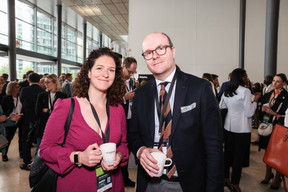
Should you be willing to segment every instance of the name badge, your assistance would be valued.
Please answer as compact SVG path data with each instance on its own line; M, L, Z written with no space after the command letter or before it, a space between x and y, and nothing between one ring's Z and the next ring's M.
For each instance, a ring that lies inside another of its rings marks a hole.
M263 120L264 121L260 122L266 125L269 123L270 117L269 115L264 115Z
M103 170L101 165L97 165L96 168L96 172L97 188L97 192L103 192L111 188L112 188L112 181L111 172L104 172L104 170Z

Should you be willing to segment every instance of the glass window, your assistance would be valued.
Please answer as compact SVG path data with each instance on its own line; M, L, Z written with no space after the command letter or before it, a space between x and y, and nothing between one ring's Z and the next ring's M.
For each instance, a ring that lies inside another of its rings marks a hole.
M87 37L92 38L93 37L93 33L92 35L93 31L92 27L93 27L88 21L87 24Z
M92 39L87 37L86 47L87 57L89 54L93 49L93 43Z
M93 27L93 40L99 42L100 40L99 41L100 37L100 32L97 28Z
M7 14L0 11L1 24L2 26L0 28L0 44L3 44L8 45L8 23Z
M23 75L27 73L26 72L30 70L34 70L34 64L36 63L29 61L25 61L16 59L18 60L16 60L17 78L20 80L22 80Z
M1 1L0 12L3 11L5 13L7 13L7 0L3 0L5 1ZM1 18L2 18L2 17L1 16Z
M66 55L67 53L67 59L72 61L76 61L76 44L69 41L67 41L67 47L66 51L67 49Z
M16 38L19 43L19 46L16 46L27 50L35 51L34 44L34 28L32 25L19 20L20 19L16 19Z
M79 32L76 34L78 34L77 37L77 62L82 63L83 63L83 34Z
M70 27L67 27L67 37L66 35L67 40L74 42L76 42L76 31Z
M52 32L52 17L49 17L51 16L45 14L38 11L37 12L37 27L47 31L50 32Z
M15 2L16 6L16 11L15 9L16 18L22 19L26 21L25 22L32 24L34 24L34 12L33 7L27 4L23 3L19 1L17 1Z
M104 47L110 47L111 41L109 37L108 37L104 34L102 34L102 43Z
M52 34L46 31L39 29L37 29L37 45L45 46L48 47L52 47Z

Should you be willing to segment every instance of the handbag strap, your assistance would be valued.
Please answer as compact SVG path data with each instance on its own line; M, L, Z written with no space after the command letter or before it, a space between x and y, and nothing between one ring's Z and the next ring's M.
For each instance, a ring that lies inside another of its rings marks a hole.
M69 98L71 99L71 104L68 116L67 117L64 128L65 128L65 133L64 140L61 146L64 147L66 140L67 136L70 126L71 121L72 119L72 115L74 111L75 101L73 98L74 97Z
M284 187L285 192L288 192L287 189L286 183L285 180L285 176L283 175L281 175Z
M282 106L283 102L281 102L278 107L276 111L276 115L277 114ZM273 116L271 124L272 122L272 125L275 120L276 116Z

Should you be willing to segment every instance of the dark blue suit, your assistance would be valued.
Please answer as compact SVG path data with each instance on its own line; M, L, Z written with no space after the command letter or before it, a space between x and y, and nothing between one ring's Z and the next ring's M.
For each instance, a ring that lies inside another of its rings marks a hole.
M224 191L223 183L224 179L223 172L222 130L221 125L221 119L218 105L209 82L194 76L182 72L177 70L177 79L172 121L171 140L170 138L173 155L173 161L175 162L181 186L184 192ZM155 119L155 108L154 95L156 84L154 79L143 86L137 89L133 102L131 124L128 133L128 141L135 155L140 147L144 146L152 148L154 140ZM137 192L145 192L149 176L139 164L138 169ZM185 106L195 106L185 112L184 111Z

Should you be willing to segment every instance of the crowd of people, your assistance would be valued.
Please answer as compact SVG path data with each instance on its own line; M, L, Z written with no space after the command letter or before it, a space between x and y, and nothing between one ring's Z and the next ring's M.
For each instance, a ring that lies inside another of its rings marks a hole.
M263 84L250 82L246 70L238 68L230 72L227 81L220 86L217 74L204 73L202 78L183 72L175 62L175 48L169 36L164 33L150 33L142 43L142 55L154 79L140 85L133 77L137 72L137 60L132 57L125 58L108 48L98 48L91 52L72 83L73 77L71 73L61 74L60 78L53 74L40 75L29 70L22 81L8 81L8 74L3 74L0 78L0 131L10 143L18 128L19 144L19 156L24 159L19 168L29 171L32 161L31 148L34 142L41 157L49 167L58 173L57 191L103 191L102 183L112 179L112 185L107 185L105 191L125 191L124 187L135 187L135 182L130 179L127 166L129 155L134 155L138 165L137 178L137 192L154 191L160 192L179 191L223 191L225 186L231 191L241 192L240 181L243 167L249 167L250 145L252 125L256 125L264 119L274 124L288 125L288 108L287 79L284 73L266 77ZM116 143L116 152L114 165L108 165L104 163L100 145L109 142ZM274 176L272 168L267 165L261 184L267 185L272 178L271 189L279 189L281 182L281 173L276 171ZM157 161L150 153L161 152L171 159L171 166L165 167L160 177L153 177L160 170ZM76 102L65 146L61 146L65 133L64 127L71 103L71 96ZM267 148L270 136L259 136L259 150ZM8 146L2 149L2 161L8 162ZM99 176L99 166L105 175ZM225 117L219 110L226 109Z

